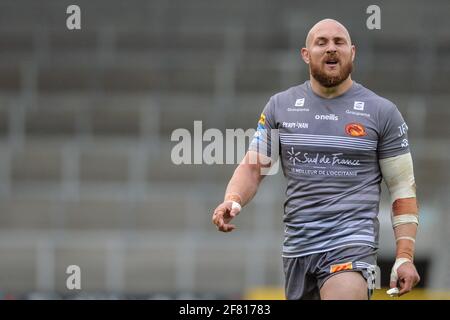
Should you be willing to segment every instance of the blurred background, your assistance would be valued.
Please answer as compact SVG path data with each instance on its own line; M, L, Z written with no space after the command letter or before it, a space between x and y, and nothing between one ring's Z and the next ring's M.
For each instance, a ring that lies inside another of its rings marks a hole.
M283 298L283 278L281 254L283 235L282 220L285 182L282 174L266 177L257 195L236 220L237 230L227 234L217 232L210 219L213 210L222 200L226 185L236 165L176 165L171 162L172 131L183 127L193 133L193 120L202 120L203 129L253 129L270 95L308 80L308 70L298 55L308 30L322 18L335 18L348 27L357 51L353 79L396 103L407 122L416 175L421 222L417 239L416 264L422 277L421 286L410 298L450 298L450 169L450 107L450 2L446 0L426 1L337 1L251 0L242 1L172 0L46 1L1 0L0 5L0 297L5 299L90 298L210 299ZM396 256L387 195L384 189L379 219L381 226L379 260L383 286L387 286L390 269ZM371 3L381 7L381 30L368 30L366 9ZM66 8L75 3L81 8L81 30L68 30ZM81 290L68 290L66 269L70 264L81 267ZM376 297L387 298L380 291ZM201 136L194 143L201 144Z

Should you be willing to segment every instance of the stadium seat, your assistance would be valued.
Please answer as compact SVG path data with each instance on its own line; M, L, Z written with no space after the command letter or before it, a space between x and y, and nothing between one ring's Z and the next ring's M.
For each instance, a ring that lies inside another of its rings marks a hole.
M124 257L125 265L125 292L134 293L162 293L173 292L176 288L176 275L177 253L174 247L161 243L154 243L149 246L137 244L132 245L126 252Z
M60 181L62 173L61 170L61 150L56 146L44 143L34 143L27 146L25 149L14 152L13 156L11 177L14 183L21 183L30 181L49 182L55 182Z
M60 106L56 107L50 106L42 106L26 111L25 131L27 136L34 137L44 137L67 136L74 136L77 129L77 118L78 110L72 107L66 107Z
M128 178L129 164L129 159L128 155L125 151L115 148L110 148L97 144L95 147L83 149L80 156L80 178L82 183L95 181L116 182L126 183Z
M119 230L129 228L132 223L131 207L126 202L118 200L96 199L89 199L83 198L77 201L66 201L61 204L62 210L60 220L62 220L62 226L67 230L81 231L98 230Z
M245 258L248 253L246 246L242 244L238 246L229 247L232 245L225 246L216 240L216 247L203 246L199 246L195 252L195 273L196 287L199 292L236 293L239 292L245 288L246 262ZM224 236L218 233L214 240Z
M6 247L2 246L0 249L0 283L2 283L2 292L12 292L16 293L25 292L32 290L35 290L36 286L35 275L36 265L35 250L31 248L16 246Z
M16 198L8 200L4 200L0 202L0 228L6 230L27 230L31 231L36 230L50 230L59 227L58 222L59 221L58 217L61 213L56 201L52 200L25 198L16 197Z

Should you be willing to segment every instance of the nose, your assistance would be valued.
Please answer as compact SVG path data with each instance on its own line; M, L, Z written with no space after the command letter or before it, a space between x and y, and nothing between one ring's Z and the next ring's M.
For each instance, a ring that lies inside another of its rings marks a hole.
M335 46L334 45L333 43L332 45L331 45L328 47L326 52L329 54L332 53L336 53L336 51L337 51Z
M336 53L337 50L335 45L333 41L330 41L326 52L329 53Z

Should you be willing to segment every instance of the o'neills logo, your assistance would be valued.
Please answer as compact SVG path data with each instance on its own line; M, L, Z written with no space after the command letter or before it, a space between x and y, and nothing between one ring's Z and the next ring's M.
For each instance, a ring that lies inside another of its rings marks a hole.
M337 116L334 114L330 114L326 115L315 115L315 119L318 120L326 120L337 121L339 120L338 116Z
M345 128L345 132L349 135L354 137L358 137L365 136L366 134L366 132L364 126L358 123L348 123Z

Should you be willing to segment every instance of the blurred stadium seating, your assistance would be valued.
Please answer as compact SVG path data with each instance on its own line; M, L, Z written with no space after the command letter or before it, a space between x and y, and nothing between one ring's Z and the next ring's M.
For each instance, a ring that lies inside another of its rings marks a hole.
M423 277L422 286L429 290L450 290L450 235L449 198L450 86L450 4L447 0L382 2L382 30L369 31L365 26L369 1L322 1L272 0L223 1L183 0L77 1L82 13L82 30L70 31L65 28L66 10L71 1L43 1L5 0L0 3L0 293L3 297L48 298L75 294L66 288L66 267L71 264L80 265L82 272L82 295L90 293L92 297L148 297L155 298L192 297L262 297L249 294L255 288L280 288L284 285L281 264L283 181L282 173L266 179L256 197L237 219L237 230L231 234L219 234L210 223L210 214L221 199L227 182L234 169L234 165L174 165L171 161L171 132L179 127L193 131L193 120L203 120L203 129L253 128L264 105L273 93L307 80L307 69L298 56L307 31L318 20L329 17L342 21L349 29L358 50L353 79L397 103L409 126L421 212L421 224L417 244L417 262ZM385 192L380 214L381 232L380 260L384 286L394 255L394 242L389 220L389 206Z

